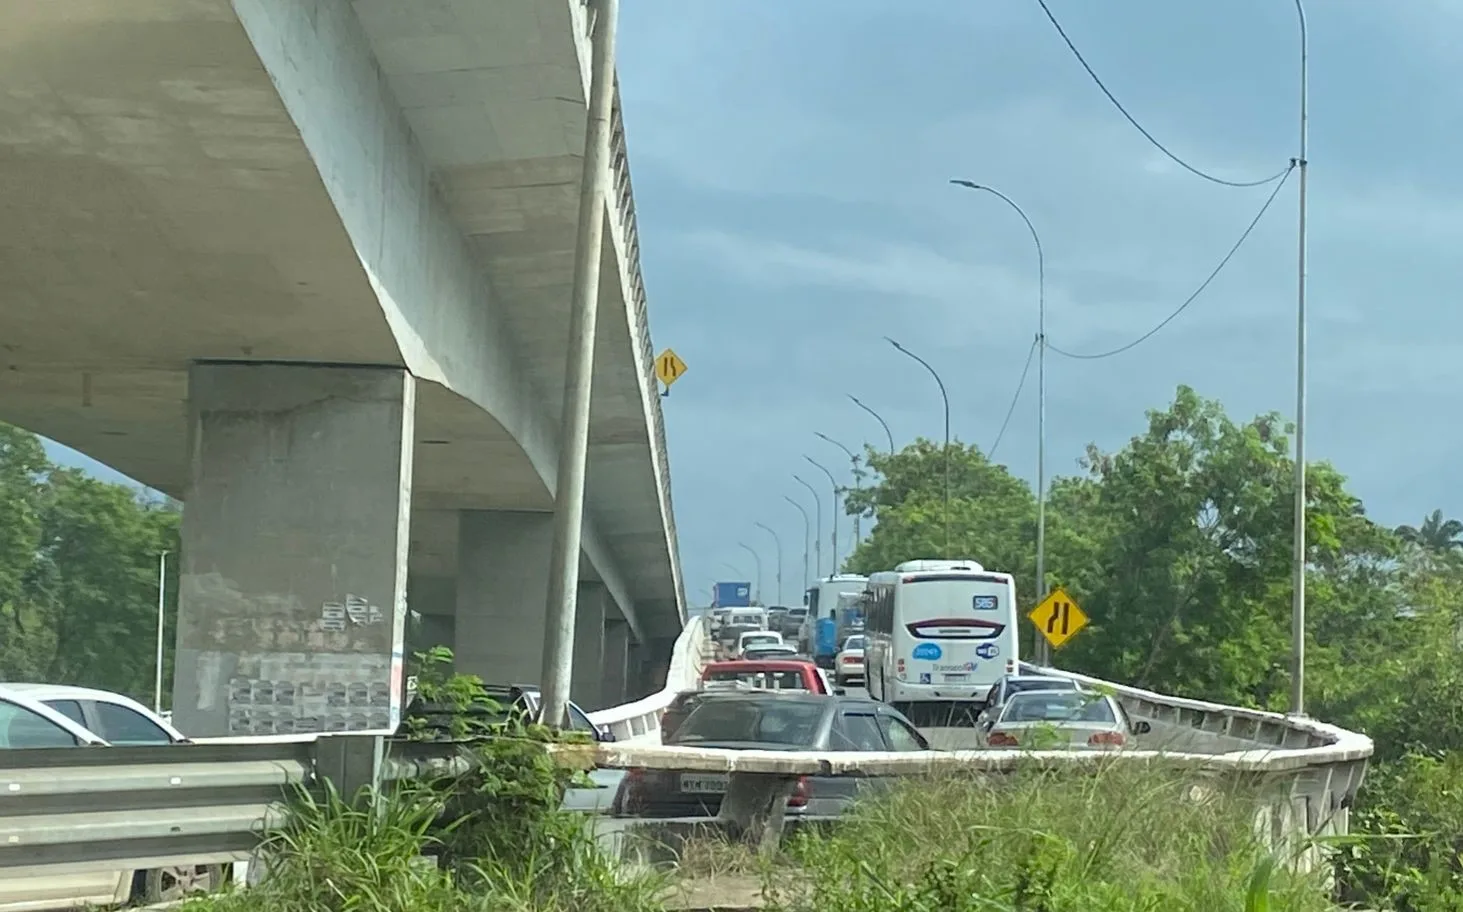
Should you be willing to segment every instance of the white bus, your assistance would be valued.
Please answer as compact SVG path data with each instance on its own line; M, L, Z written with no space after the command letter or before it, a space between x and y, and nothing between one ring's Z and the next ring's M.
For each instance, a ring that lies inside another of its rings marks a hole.
M1018 621L1014 583L1010 574L988 571L971 560L918 560L901 563L893 570L870 576L866 597L866 687L873 698L893 705L917 724L941 724L978 713L991 686L1003 675L1018 671Z

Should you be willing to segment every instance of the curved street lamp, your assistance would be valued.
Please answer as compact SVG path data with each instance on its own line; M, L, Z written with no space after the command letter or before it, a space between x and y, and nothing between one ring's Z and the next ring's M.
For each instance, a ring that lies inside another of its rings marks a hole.
M847 393L848 398L857 406L875 418L884 430L887 436L890 454L893 455L895 451L895 447L893 435L888 424L880 414L856 397Z
M803 591L805 594L809 586L809 560L810 556L811 522L807 511L803 505L787 495L782 495L784 499L795 507L802 516L805 534L804 539L803 566Z
M756 572L754 596L753 601L760 601L760 591L762 572L760 557L756 551L745 543L739 542L738 545L749 553L753 558Z
M809 490L815 500L816 534L814 540L815 566L816 574L820 579L822 575L821 550L821 537L822 533L821 522L822 512L821 499L815 487L794 473L792 477L800 484Z
M839 491L835 476L829 469L804 453L804 459L816 467L828 477L833 494L832 509L831 515L833 523L831 540L832 550L832 558L830 575L837 575L839 570L838 523Z
M815 431L815 436L839 448L849 457L851 464L851 471L854 482L853 486L856 491L861 490L861 485L859 469L859 456L844 444L820 432ZM853 531L855 548L861 539L861 514L853 514Z
M776 575L777 605L785 605L782 581L782 547L779 535L769 526L759 521L754 523L754 525L770 534L774 541L776 549Z
M946 388L938 373L929 363L903 346L891 337L883 337L898 351L914 360L924 367L936 381L942 398L944 410L944 531L946 557L950 556L951 541L950 518L950 406Z

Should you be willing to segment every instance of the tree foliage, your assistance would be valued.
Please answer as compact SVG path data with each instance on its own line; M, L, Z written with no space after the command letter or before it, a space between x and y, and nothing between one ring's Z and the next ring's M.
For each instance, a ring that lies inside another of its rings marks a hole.
M78 470L51 465L37 436L0 423L0 680L82 684L128 694L151 703L154 677L159 553L178 554L179 513L168 505L149 502L125 486L100 481ZM173 560L168 585L170 620L177 587ZM170 681L171 631L166 632L165 688Z

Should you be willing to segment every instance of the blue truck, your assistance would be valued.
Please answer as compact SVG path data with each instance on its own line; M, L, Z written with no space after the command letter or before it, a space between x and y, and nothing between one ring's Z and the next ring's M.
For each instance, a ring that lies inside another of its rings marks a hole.
M751 607L751 582L738 581L731 582L717 582L714 587L712 608Z
M854 574L841 574L819 580L806 592L808 610L803 630L799 637L800 648L809 652L821 667L832 668L835 657L845 637L863 632L864 615L862 597L867 584L867 577Z

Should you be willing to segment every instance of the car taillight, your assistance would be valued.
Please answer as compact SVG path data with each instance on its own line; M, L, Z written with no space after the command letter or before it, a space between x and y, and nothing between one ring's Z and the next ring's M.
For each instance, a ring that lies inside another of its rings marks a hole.
M861 661L861 658L852 656L844 656L841 661L845 664L855 664Z
M1089 737L1088 742L1089 746L1115 746L1120 747L1126 744L1126 736L1123 732L1106 731L1095 733Z
M1018 742L1015 737L1004 732L992 732L988 738L989 745L993 747L1013 747L1018 746Z
M807 806L811 793L811 784L808 777L802 776L796 781L793 791L788 800L787 806L793 808L799 808Z

